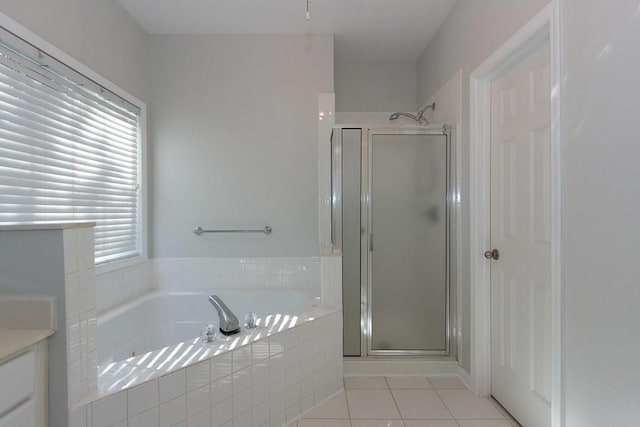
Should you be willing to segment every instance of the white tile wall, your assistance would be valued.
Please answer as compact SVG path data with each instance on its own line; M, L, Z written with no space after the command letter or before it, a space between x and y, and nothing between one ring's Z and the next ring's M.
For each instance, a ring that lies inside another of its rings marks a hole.
M149 279L147 262L143 262L126 268L96 275L96 282L97 308L98 313L102 313L130 301L134 298L148 292L154 288L153 284Z
M198 258L154 259L149 262L149 278L154 288L172 291L199 291L214 288L292 288L311 291L320 290L320 257L266 257L264 258Z
M320 257L261 257L259 258L173 258L155 259L122 269L96 275L95 285L87 297L97 301L96 308L98 313L104 313L148 292L159 289L174 291L198 291L213 288L291 288L320 292ZM68 301L72 308L78 307L78 298ZM72 284L79 279L78 275L71 275L69 279Z
M321 278L321 298L323 305L337 309L342 309L342 255L323 255L320 260Z
M97 386L96 321L97 317L96 296L96 286L94 260L94 234L93 227L63 229L65 285L65 294L67 345L67 358L68 403L70 407L75 405L88 395L96 394Z
M342 388L342 321L340 312L332 312L254 343L211 358L93 402L70 411L70 427L128 426L133 427L169 426L244 427L282 426L297 419L303 412Z

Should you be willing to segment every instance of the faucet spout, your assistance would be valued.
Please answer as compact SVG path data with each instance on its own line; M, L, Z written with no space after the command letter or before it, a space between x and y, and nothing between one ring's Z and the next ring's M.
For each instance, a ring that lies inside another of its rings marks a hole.
M220 325L219 329L222 334L227 335L232 335L240 332L240 328L238 319L235 315L217 295L211 295L208 299L209 301L214 307L218 313L220 321Z

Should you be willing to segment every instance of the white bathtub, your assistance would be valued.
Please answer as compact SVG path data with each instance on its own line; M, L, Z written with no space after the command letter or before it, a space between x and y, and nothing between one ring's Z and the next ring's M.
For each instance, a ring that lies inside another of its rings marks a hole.
M99 357L97 395L88 397L70 411L70 416L82 418L107 413L111 424L127 423L131 425L194 425L206 427L229 426L282 426L293 423L302 413L323 402L342 389L342 317L339 310L319 306L314 296L302 290L269 290L216 291L242 321L246 312L253 311L259 315L258 327L227 337L220 334L213 343L202 343L200 332L207 323L217 324L217 314L203 293L152 293L99 317L97 334Z
M207 299L209 294L190 292L155 292L143 296L133 301L99 316L97 323L97 341L98 365L103 366L108 363L124 360L131 357L200 337L207 324L214 324L217 331L219 322L217 312ZM316 296L302 291L290 290L241 289L243 290L222 290L217 293L243 324L246 313L253 312L265 319L267 315L282 314L292 315L304 313L317 304Z

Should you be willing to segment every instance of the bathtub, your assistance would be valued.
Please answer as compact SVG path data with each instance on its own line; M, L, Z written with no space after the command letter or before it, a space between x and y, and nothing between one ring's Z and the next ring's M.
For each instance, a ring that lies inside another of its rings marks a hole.
M291 423L307 410L329 398L342 389L342 316L339 310L321 306L315 295L296 289L244 289L215 291L243 323L245 313L250 311L258 314L258 327L227 337L219 333L213 343L203 343L201 337L206 324L218 325L218 314L207 300L208 292L153 292L98 317L97 326L98 393L70 411L70 416L107 412L111 424L126 421L131 425L160 425L237 426L245 427L266 425L279 426ZM145 406L132 406L132 402L144 402Z
M217 313L207 299L210 294L198 292L155 292L143 296L116 309L99 316L97 320L97 349L98 365L119 361L154 350L201 336L203 331L208 324L213 324L218 331L219 321ZM294 315L316 306L318 302L316 296L303 291L291 290L241 289L216 292L236 315L242 325L246 313L253 312L263 318L270 314L285 314Z

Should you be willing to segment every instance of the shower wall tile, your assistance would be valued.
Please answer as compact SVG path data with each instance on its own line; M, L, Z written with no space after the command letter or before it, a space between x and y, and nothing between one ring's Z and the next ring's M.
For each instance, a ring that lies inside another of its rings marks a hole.
M333 308L342 308L342 255L325 255L320 258L321 277L320 281L321 285L321 297L323 304Z

